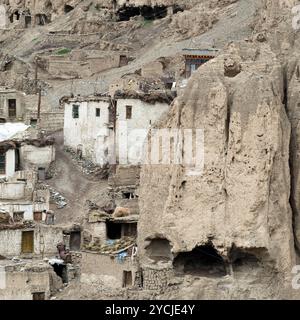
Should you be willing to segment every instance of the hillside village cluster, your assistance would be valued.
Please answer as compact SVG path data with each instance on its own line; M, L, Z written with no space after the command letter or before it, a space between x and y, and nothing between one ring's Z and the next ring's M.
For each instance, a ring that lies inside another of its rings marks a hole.
M51 300L83 300L278 299L299 299L298 272L300 245L300 173L299 94L300 82L299 31L292 22L299 10L296 0L0 0L0 299Z
M78 282L97 285L103 290L123 290L128 295L140 290L156 291L166 287L172 267L168 254L168 244L155 239L150 242L147 251L153 263L145 267L140 266L137 242L139 211L139 189L140 157L130 161L119 157L123 142L129 145L133 154L138 155L146 137L137 142L130 132L144 128L148 134L163 115L168 111L173 100L186 83L191 74L203 63L213 58L218 52L214 49L186 49L181 53L185 60L185 73L181 79L168 78L164 73L161 61L143 66L140 74L129 74L110 84L109 92L90 95L73 95L60 97L56 112L43 112L43 95L39 89L33 94L27 94L12 87L0 87L0 267L1 275L0 299L31 299L36 300L55 299L56 294L71 283ZM48 185L48 181L55 179L56 153L57 146L56 133L63 130L64 152L70 155L78 162L93 168L91 175L93 179L106 181L110 196L108 204L102 207L92 202L87 203L86 213L81 222L60 223L58 218L64 208L68 206L67 199L56 190ZM82 58L87 63L82 70L86 71L95 69L118 67L127 63L127 56L121 55L115 65L110 65L106 60L88 57ZM70 63L53 59L49 63L50 73L52 64L58 64L54 69L62 74L70 71L81 72L74 64L77 60L72 58ZM26 26L31 23L27 15L13 13L13 22L20 21ZM128 132L125 137L121 137L124 123ZM40 17L39 23L47 21L47 17ZM114 154L114 161L109 157Z

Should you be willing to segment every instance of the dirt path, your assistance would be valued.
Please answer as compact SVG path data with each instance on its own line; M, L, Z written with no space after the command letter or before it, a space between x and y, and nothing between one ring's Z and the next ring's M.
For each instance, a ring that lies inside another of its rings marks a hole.
M56 144L56 168L57 172L56 176L48 181L48 184L54 188L67 199L68 204L65 208L56 210L56 220L57 224L71 224L75 222L80 223L85 215L86 211L85 206L85 201L93 199L95 193L99 193L107 188L107 181L92 181L83 173L82 173L74 163L68 153L63 150L64 147L63 142L63 134L61 132L55 134Z

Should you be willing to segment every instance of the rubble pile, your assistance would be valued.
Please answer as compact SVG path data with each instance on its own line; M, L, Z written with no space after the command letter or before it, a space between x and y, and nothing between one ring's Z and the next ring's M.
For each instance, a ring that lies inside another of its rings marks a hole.
M80 155L75 151L71 148L67 147L64 150L70 154L73 161L80 170L81 171L85 174L91 176L98 177L96 178L104 179L108 178L109 172L109 166L107 165L102 167L93 163L91 160L85 158Z
M63 208L67 205L67 201L66 201L65 197L64 197L57 191L53 188L49 186L50 195L51 201L55 203L56 204L58 209L62 209Z
M67 205L67 201L65 197L60 194L59 192L49 185L42 182L39 182L37 185L37 190L46 190L48 189L50 193L50 198L51 202L56 204L58 209L62 209L63 208Z

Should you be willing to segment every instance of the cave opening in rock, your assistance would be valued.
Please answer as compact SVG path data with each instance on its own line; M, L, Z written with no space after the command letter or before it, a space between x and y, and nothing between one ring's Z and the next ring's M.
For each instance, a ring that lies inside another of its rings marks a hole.
M48 24L50 21L48 17L46 16L48 15L42 14L38 14L35 16L36 20L36 24L39 25L43 26L44 25Z
M230 261L232 265L233 272L244 271L246 270L244 269L252 269L261 267L261 262L259 258L254 254L243 250L238 248L232 248L229 255Z
M166 6L153 6L155 7L143 5L145 6L138 7L132 6L124 6L117 11L118 20L121 21L128 21L133 17L142 15L140 16L144 17L147 20L152 20L161 19L167 16L168 12L168 10Z
M140 9L139 7L128 6L124 6L117 11L118 21L128 21L133 17L138 16L141 14Z
M64 8L64 12L67 13L71 12L71 11L75 8L69 5L65 5Z
M210 244L206 244L208 245L199 246L193 249L192 251L179 253L175 258L173 262L173 266L176 273L181 274L188 274L209 277L225 276L226 272L225 263L223 259L218 253L216 249Z
M147 6L142 6L141 9L141 15L147 20L152 20L161 19L167 16L167 7L165 6L153 6L155 7Z
M157 239L152 239L149 244L146 248L146 253L149 258L155 262L167 262L172 260L173 256L172 252L171 251L171 247L170 243L167 239L163 238L155 238Z

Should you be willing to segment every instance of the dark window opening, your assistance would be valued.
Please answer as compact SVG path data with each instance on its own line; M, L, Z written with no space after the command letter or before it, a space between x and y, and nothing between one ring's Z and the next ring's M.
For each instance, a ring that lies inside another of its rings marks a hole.
M45 14L37 14L36 17L36 24L39 25L43 26L44 25L48 24L50 22L48 18Z
M137 223L125 223L123 224L122 225L122 236L125 237L136 237L137 235Z
M132 272L130 271L123 271L123 286L124 288L129 287L131 287L133 283L133 279Z
M29 28L31 25L32 20L31 15L26 15L25 18L25 28Z
M20 14L17 10L14 14L14 18L18 21L20 18Z
M125 199L131 199L135 198L134 192L122 192L122 198Z
M167 16L168 11L166 6L153 6L155 7L148 6L144 5L146 6L137 7L131 6L124 6L117 11L118 19L118 21L128 21L133 17L142 15L146 20L150 20L161 19Z
M0 153L0 174L5 174L6 170L6 153Z
M120 55L120 59L119 66L120 67L128 65L128 59L126 55Z
M19 171L21 167L20 164L20 153L19 149L15 149L15 171Z
M70 233L70 250L75 251L76 251L80 250L81 244L81 232L79 231L74 231Z
M34 231L23 231L22 234L22 253L33 253L34 249Z
M16 116L16 99L8 99L8 114L10 118L15 118Z
M71 12L71 11L75 8L69 5L65 5L64 8L64 12L67 13Z
M142 6L141 9L141 14L146 20L150 20L161 19L167 16L167 7L165 6L153 6L155 7L147 6Z
M45 300L45 292L34 292L36 293L32 293L32 300Z
M14 15L12 15L14 14L10 15L9 19L12 24L14 21Z
M171 251L171 247L170 242L166 239L152 239L150 243L146 248L146 253L148 257L152 260L156 262L167 262L172 260L173 256L172 252Z
M122 224L120 223L106 222L106 228L107 238L113 240L120 239L122 235Z
M132 119L132 106L126 106L126 119Z
M37 119L31 119L30 121L30 125L35 128L37 125Z
M63 283L68 283L68 277L67 270L67 266L63 264L58 264L56 263L52 265L53 268L55 273L62 279Z
M42 212L34 212L34 221L40 222L41 220L42 222Z
M13 218L14 222L22 222L24 219L24 212L14 212L13 214Z
M96 117L100 117L100 108L96 108Z
M38 179L41 180L45 180L46 178L46 169L41 167L39 167L38 170Z
M79 105L73 105L72 108L72 116L74 119L79 118Z
M208 244L209 245L199 246L195 248L190 252L179 253L176 257L173 262L174 271L180 274L188 274L206 277L226 276L226 271L225 264L223 259L212 245Z
M6 123L6 119L4 118L0 118L0 123Z

